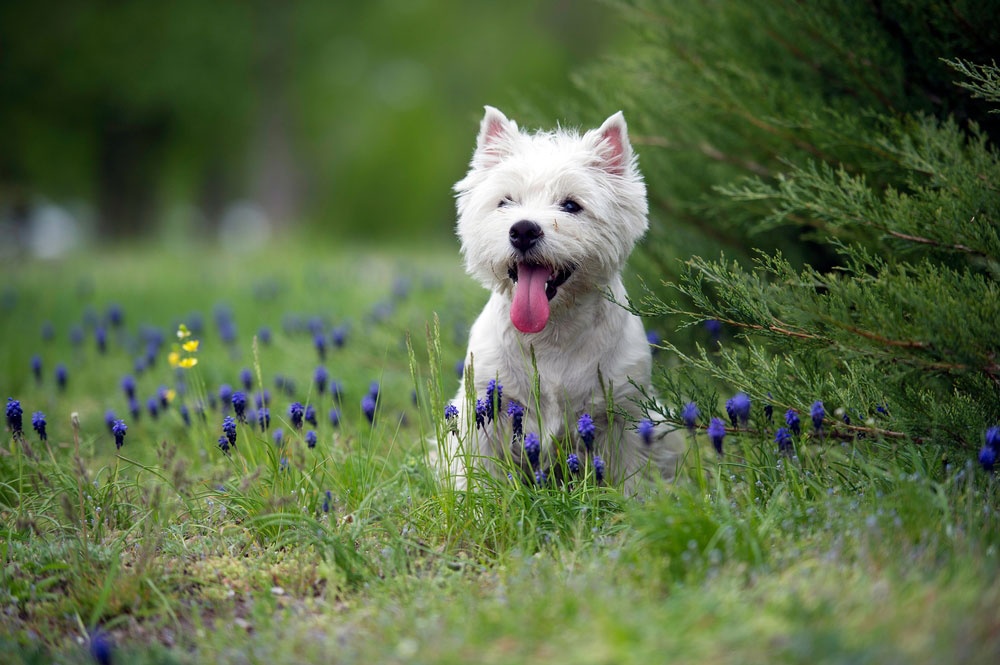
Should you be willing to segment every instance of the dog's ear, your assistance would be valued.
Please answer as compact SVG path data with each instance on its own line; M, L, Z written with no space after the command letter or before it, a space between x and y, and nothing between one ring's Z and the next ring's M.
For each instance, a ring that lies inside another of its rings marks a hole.
M489 167L500 161L510 150L510 139L518 134L518 128L516 123L508 118L499 110L490 106L486 106L484 116L481 122L480 130L477 140L477 147L475 157L475 165L481 167Z
M633 155L627 132L627 127L623 113L619 111L607 119L596 132L599 143L598 150L601 156L605 170L616 175L623 175L632 167Z

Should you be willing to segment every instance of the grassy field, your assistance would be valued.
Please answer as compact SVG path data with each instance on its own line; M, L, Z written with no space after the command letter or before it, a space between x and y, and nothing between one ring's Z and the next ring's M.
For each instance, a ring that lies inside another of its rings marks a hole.
M7 262L0 289L0 396L21 402L24 438L7 428L0 447L1 659L5 662L230 663L526 663L1000 663L1000 495L996 478L948 450L867 439L831 441L804 430L791 456L778 452L760 405L754 405L751 432L729 434L721 460L701 430L690 436L685 472L674 484L637 502L588 477L568 488L479 479L477 492L449 489L426 463L427 442L444 433L443 406L456 388L467 328L486 295L463 274L453 248L415 255L279 246L257 255L120 249L60 262ZM236 425L236 445L225 455L218 445L226 412L218 396L224 384L248 394L248 422ZM297 430L288 409L295 402L315 408L316 421ZM269 390L270 425L262 432L254 395ZM128 426L120 450L106 420L109 409ZM35 411L45 414L47 441L31 428ZM136 405L129 405L126 376L134 380ZM701 416L719 415L721 404L705 405ZM321 365L328 375L321 391L315 375ZM181 323L193 334L179 340Z

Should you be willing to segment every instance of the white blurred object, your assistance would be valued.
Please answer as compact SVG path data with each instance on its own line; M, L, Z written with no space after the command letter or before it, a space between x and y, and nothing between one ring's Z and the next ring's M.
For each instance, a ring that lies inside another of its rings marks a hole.
M224 247L235 250L250 250L262 247L270 240L272 233L272 223L262 208L253 201L236 201L228 206L221 220L219 232L221 241Z

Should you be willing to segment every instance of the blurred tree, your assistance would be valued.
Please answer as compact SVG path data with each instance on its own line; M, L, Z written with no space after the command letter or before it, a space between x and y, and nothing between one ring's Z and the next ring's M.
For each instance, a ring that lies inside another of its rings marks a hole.
M318 231L338 238L416 236L450 237L453 217L449 188L465 166L482 104L509 104L538 90L553 98L569 88L566 73L575 61L594 56L612 37L606 8L590 3L546 2L470 3L442 0L377 0L369 3L177 0L169 3L57 0L47 3L13 0L0 5L0 205L47 196L58 200L81 199L96 203L100 231L114 238L146 231L173 206L196 206L212 224L235 199L253 200L278 224L303 217Z

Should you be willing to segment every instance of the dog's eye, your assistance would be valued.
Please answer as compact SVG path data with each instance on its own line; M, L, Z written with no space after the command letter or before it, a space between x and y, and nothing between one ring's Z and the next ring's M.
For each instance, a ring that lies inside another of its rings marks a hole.
M581 205L571 198L568 198L560 203L560 209L566 213L575 214L582 212L583 209Z
M508 196L500 200L497 206L499 208L503 208L508 206L513 203L512 199Z

